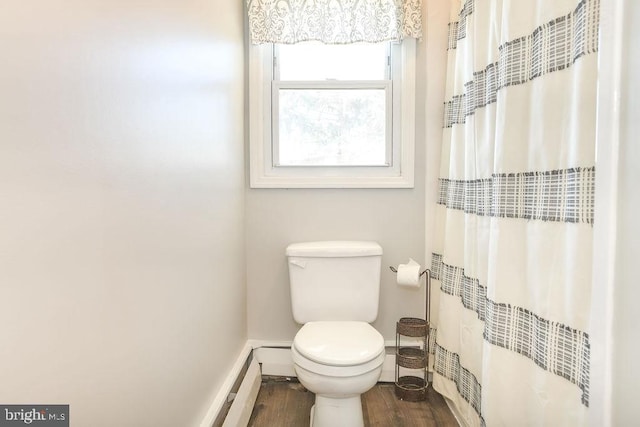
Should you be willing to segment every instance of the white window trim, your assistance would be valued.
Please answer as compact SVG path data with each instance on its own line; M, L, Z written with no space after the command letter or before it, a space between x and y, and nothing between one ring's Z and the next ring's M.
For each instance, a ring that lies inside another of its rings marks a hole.
M249 109L250 184L251 188L414 188L415 114L415 39L406 39L398 46L399 61L393 61L394 72L399 72L401 77L400 99L398 102L395 94L393 114L400 114L400 124L399 129L394 128L394 133L399 132L399 149L400 165L394 159L395 169L380 167L341 167L337 168L307 167L273 167L271 156L271 118L272 44L250 45L249 50Z

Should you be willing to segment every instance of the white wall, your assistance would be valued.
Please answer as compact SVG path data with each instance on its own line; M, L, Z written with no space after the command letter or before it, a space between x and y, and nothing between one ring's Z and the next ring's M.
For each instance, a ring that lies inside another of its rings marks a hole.
M431 22L426 23L424 40L418 43L418 53L416 155L416 184L414 189L247 189L246 210L248 308L249 336L254 339L277 341L291 341L299 327L292 318L285 248L289 243L314 240L337 240L346 239L373 240L380 243L384 250L379 316L374 325L388 340L395 340L395 322L402 316L424 317L424 284L420 290L398 288L395 283L395 275L389 271L388 266L406 262L410 256L425 266L430 265L430 253L425 253L425 194L435 195L442 117L442 99L434 85L444 85L444 70L446 58L446 25L448 21L448 6L443 16L441 2L430 0L425 2ZM425 123L425 114L432 127L427 131ZM427 77L432 77L434 81L427 83Z
M640 193L638 189L640 182L640 143L638 139L640 132L640 102L637 97L640 92L640 26L640 3L634 0L625 0L624 12L622 69L620 99L620 125L617 216L617 234L613 311L613 349L612 426L634 425L639 421L636 410L639 397L640 371L638 364L640 357L640 344L638 340L638 311L637 304L640 299L640 289L638 285L637 258L640 253L640 227L637 214L640 210Z
M637 415L634 410L640 397L637 385L640 381L640 370L636 368L640 353L637 329L637 302L640 298L640 291L637 285L636 259L640 251L640 228L636 215L640 207L640 196L637 187L640 180L640 146L636 138L640 131L640 104L636 95L640 90L640 45L636 42L640 36L640 4L632 0L613 0L602 4L599 62L597 170L594 236L594 276L591 338L590 413L590 426L603 426L633 425L637 423Z
M244 248L243 76L242 2L181 0L132 1L78 0L4 0L0 6L0 268L0 403L70 403L72 426L186 426L199 424L246 339L245 287L243 273Z

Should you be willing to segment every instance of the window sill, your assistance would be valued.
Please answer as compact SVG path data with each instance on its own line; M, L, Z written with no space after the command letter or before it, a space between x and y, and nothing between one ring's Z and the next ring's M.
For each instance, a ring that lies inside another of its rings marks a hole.
M252 175L250 183L251 188L377 188L381 189L386 188L414 188L414 183L413 176L381 177L369 177L365 176L349 177L337 177L315 176L302 177L298 176L294 177L270 176L258 176Z

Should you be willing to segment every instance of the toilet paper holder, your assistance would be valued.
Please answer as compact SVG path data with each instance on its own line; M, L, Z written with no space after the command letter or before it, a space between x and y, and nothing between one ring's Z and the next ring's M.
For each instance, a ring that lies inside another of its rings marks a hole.
M429 272L430 274L430 270L428 269L426 269L420 273L419 276L421 277L427 273ZM397 273L397 269L393 266L389 266L390 270L395 273Z
M430 307L431 279L432 273L430 269L424 269L419 275L420 278L426 274L427 276L426 281L425 304L425 320L428 324L430 321ZM388 266L392 272L397 273L397 269L393 266Z
M429 386L428 376L430 333L430 304L431 272L428 268L419 274L420 279L426 273L425 308L425 319L406 317L400 319L396 325L395 392L397 398L411 402L423 401L427 399L427 390ZM421 338L422 345L418 347L402 345L403 337ZM392 272L397 273L397 268L390 266ZM417 374L422 376L411 375L411 370ZM402 367L405 371L403 376L401 372Z

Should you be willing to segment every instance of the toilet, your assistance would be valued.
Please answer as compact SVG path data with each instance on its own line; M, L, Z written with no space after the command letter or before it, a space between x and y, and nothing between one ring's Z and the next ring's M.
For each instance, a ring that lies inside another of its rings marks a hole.
M285 251L288 260L293 316L296 322L303 325L294 338L291 351L296 374L302 385L315 394L315 402L310 415L310 426L315 427L360 427L364 426L361 402L361 394L372 388L380 378L385 357L384 339L380 333L369 324L376 319L378 311L382 248L376 242L358 241L322 241L290 244Z

